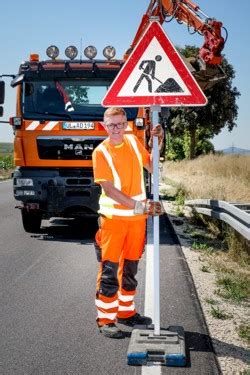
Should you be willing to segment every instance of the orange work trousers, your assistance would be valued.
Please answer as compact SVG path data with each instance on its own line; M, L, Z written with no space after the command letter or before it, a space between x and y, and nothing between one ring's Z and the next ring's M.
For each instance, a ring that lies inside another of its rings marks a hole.
M137 282L135 277L137 272L138 263L143 251L145 245L146 229L146 218L141 218L137 220L111 219L100 217L100 227L96 235L96 241L101 249L101 260L97 280L96 304L97 310L97 322L99 326L110 323L115 323L117 318L127 318L134 315L136 312L134 301L134 297L136 292Z

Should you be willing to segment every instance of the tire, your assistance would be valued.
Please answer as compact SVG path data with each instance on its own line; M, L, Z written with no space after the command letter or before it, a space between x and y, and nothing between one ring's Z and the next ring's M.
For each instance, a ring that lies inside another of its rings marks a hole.
M29 233L36 233L40 232L41 223L42 219L42 216L40 211L27 211L26 209L22 209L21 213L22 215L22 221L24 230Z

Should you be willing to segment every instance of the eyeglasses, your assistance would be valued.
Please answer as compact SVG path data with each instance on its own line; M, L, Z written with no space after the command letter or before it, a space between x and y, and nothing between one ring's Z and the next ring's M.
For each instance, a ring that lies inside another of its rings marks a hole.
M127 120L126 122L122 122L114 124L114 123L109 124L105 124L108 129L110 130L114 130L115 128L120 129L122 129L127 126Z

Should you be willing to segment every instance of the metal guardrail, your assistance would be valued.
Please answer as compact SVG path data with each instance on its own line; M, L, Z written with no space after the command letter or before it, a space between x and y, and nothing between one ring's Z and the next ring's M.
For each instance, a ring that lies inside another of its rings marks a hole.
M205 199L198 199L194 200L189 200L185 201L185 205L193 207L197 212L224 221L232 227L249 241L250 241L250 203L230 203L225 201Z

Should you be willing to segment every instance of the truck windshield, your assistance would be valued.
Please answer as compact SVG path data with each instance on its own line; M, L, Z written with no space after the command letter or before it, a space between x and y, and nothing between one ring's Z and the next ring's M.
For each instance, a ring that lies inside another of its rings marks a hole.
M101 102L109 87L112 82L105 80L96 80L77 79L73 80L34 81L24 82L23 86L22 105L23 115L25 119L47 120L61 120L65 115L65 118L75 120L102 120L105 109L101 106ZM137 108L129 108L126 109L128 120L133 120L137 115Z

